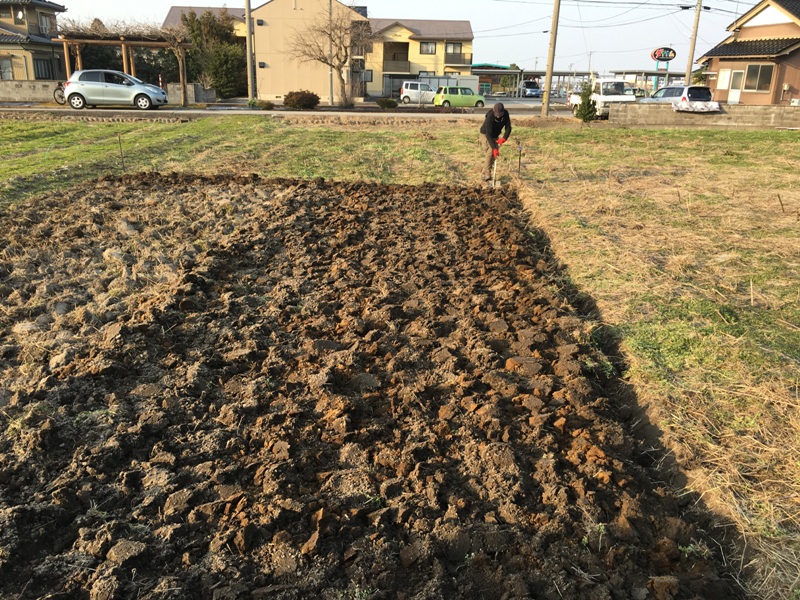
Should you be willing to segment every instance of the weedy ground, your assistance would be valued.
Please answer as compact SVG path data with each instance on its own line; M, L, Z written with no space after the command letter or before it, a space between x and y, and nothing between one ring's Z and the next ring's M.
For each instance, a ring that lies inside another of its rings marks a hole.
M535 118L515 118L515 127L511 142L503 149L497 175L503 185L519 186L533 225L546 231L558 261L565 267L553 285L570 290L592 323L594 341L611 358L606 368L618 370L642 414L642 436L659 435L673 454L653 457L655 465L673 465L674 483L698 494L719 517L719 530L713 533L745 589L758 598L800 598L800 237L800 191L796 184L800 160L800 137L793 131L619 130L604 124L558 126ZM28 121L0 120L0 202L7 205L103 175L125 172L256 173L266 177L318 178L387 183L480 185L477 121L388 125L382 122L339 123L243 116L206 118L185 123ZM687 546L681 552L704 552Z

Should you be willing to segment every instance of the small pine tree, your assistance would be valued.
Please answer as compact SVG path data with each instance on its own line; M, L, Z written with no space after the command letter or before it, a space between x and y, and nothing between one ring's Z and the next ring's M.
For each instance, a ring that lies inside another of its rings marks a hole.
M585 122L591 121L597 118L596 102L591 99L592 91L592 83L584 81L582 85L580 95L581 101L575 110L575 116Z

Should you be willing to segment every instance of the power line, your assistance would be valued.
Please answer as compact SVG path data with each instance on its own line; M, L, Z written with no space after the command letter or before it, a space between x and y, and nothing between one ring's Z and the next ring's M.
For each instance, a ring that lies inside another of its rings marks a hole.
M590 26L582 25L579 26L575 25L562 25L566 28L579 29L601 29L615 27L619 27L641 23L663 18L674 14L678 14L682 11L675 11L673 12L633 21L629 21L624 23L616 23L604 25L594 25Z
M543 17L529 21L518 23L516 23L513 25L506 26L489 29L481 30L476 30L472 33L481 33L502 30L509 29L520 26L529 24L547 19L549 17Z

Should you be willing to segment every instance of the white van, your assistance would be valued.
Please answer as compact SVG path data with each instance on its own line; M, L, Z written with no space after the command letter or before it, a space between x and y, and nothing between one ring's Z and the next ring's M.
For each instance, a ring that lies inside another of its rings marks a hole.
M411 103L426 104L432 103L436 91L428 84L418 81L404 81L401 86L400 91L400 98L403 104L407 104Z

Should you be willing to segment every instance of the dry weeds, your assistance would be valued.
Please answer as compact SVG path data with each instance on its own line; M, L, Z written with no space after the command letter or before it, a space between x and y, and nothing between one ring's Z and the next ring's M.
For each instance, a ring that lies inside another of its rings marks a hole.
M725 548L733 567L740 571L742 584L754 596L771 599L797 598L800 591L800 416L798 392L800 361L792 342L798 331L800 244L800 194L794 186L798 161L779 157L762 157L763 146L732 137L729 144L708 144L702 136L641 132L641 145L652 150L629 155L630 141L617 148L606 132L591 142L592 133L572 144L540 145L533 154L521 179L536 224L545 227L577 287L597 301L596 321L620 332L629 380L653 422L660 427L693 491L742 536L737 549ZM625 139L639 134L618 130ZM647 348L647 335L659 349ZM597 155L618 161L596 161Z

